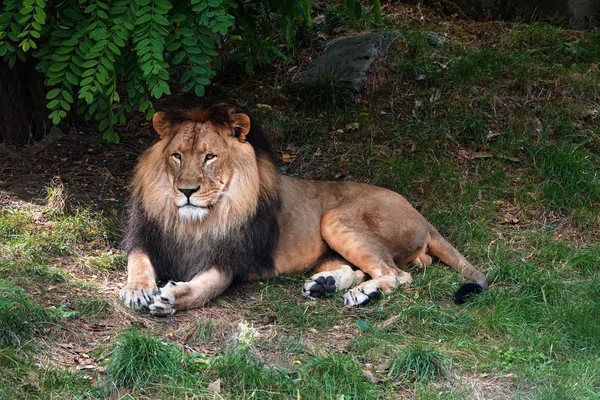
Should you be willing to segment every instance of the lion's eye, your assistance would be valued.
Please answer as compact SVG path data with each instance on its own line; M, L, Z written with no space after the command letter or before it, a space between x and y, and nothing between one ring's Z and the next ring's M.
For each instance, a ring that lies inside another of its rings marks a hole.
M205 161L211 160L215 158L217 156L211 153L209 153L205 155Z
M173 157L178 160L181 160L181 154L179 153L173 153L172 156Z

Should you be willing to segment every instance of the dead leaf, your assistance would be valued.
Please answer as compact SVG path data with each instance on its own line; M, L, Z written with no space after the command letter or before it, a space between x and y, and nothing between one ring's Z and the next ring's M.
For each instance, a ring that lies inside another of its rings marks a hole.
M470 158L473 159L488 158L492 158L493 156L493 154L488 152L472 152Z
M490 141L496 137L501 135L500 133L489 130L486 136L486 141Z
M390 326L396 322L400 317L400 315L394 315L392 316L376 326L380 330L384 329Z
M345 129L348 130L357 130L360 126L361 125L357 122L356 122L346 125Z
M501 216L497 218L496 217L496 222L500 224L510 224L515 225L519 223L519 219L513 214L508 212Z
M455 153L457 157L461 160L466 161L470 159L471 155L471 151L469 150L458 149Z
M289 154L286 153L281 155L281 160L286 163L289 163L293 161L294 158L295 157Z
M92 364L86 364L88 365L77 366L76 370L85 370L96 369L97 367L96 365Z
M390 367L390 362L388 361L384 361L377 365L376 370L377 373L384 373L388 371Z
M371 382L376 384L380 382L380 381L378 378L377 379L373 373L367 370L363 370L361 371L363 375L364 376L371 381Z
M589 109L583 114L582 118L586 121L588 121L596 118L598 114L598 110L596 109Z
M262 109L266 109L272 111L273 109L270 105L266 104L265 104L260 103L256 105L257 108Z
M438 89L430 96L429 101L431 103L435 103L439 101L441 99L442 95L442 91L439 89Z
M218 379L217 380L210 383L207 388L208 390L216 393L220 393L221 391L221 381L222 380Z
M510 156L500 156L500 158L510 161L515 162L520 162L520 159L518 157Z

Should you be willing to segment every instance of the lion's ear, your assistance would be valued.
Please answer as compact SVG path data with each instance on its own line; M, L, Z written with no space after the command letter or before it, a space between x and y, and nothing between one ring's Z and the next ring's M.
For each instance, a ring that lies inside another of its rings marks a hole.
M158 133L161 138L166 136L170 134L171 128L171 124L166 117L166 113L160 111L155 113L152 119L154 129Z
M250 119L248 115L241 113L233 114L230 117L235 132L234 136L238 138L240 142L244 142L246 139L246 137L250 130Z

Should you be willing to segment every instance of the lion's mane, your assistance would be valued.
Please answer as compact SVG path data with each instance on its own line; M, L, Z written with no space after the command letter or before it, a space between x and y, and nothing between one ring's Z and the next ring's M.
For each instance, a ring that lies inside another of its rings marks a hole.
M259 176L251 176L246 179L260 179L260 190L257 198L244 199L245 202L256 202L237 224L206 222L199 226L187 225L177 219L177 215L165 212L157 205L155 210L144 209L154 202L143 201L145 196L160 198L161 193L156 192L158 185L143 176L154 175L154 179L168 179L165 170L165 159L160 142L156 144L141 157L136 170L128 206L127 224L122 247L127 253L138 248L147 253L160 281L188 281L200 272L216 267L237 281L247 280L249 276L267 276L274 270L273 253L277 244L279 230L277 220L277 214L280 208L277 173L274 162L274 155L266 136L255 120L243 106L220 95L199 97L183 95L174 97L160 107L172 124L186 121L211 122L216 125L230 125L229 115L232 111L249 115L252 124L246 139L253 147L257 160ZM165 192L162 196L165 202L172 201Z

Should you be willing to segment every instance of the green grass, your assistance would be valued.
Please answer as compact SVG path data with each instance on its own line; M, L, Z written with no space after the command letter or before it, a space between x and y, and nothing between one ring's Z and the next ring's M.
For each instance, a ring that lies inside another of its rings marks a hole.
M103 299L87 298L82 298L77 303L77 308L81 315L85 318L89 319L93 321L99 321L105 319L113 314L114 308L113 304L109 301Z
M132 328L123 332L116 340L106 372L109 383L118 387L128 387L143 386L149 383L157 383L180 376L184 372L181 362L182 356L181 351L174 345L161 339L152 337L148 335L139 333L136 329Z
M19 346L43 332L48 332L49 325L53 319L49 312L35 303L25 294L21 288L15 286L9 281L2 279L0 282L0 348L11 346Z
M356 96L356 92L349 83L337 80L334 72L324 71L315 81L293 84L286 91L293 97L292 106L293 109L310 109L314 110L327 111L344 109L353 103Z
M545 180L540 189L544 201L553 206L565 208L576 208L584 206L589 206L600 201L600 182L597 170L599 159L598 155L592 154L581 146L576 146L569 143L558 143L539 148L534 156L535 161L541 175Z
M398 356L394 358L391 364L389 373L393 378L401 381L420 382L432 380L436 378L443 378L447 371L448 367L445 363L444 357L440 352L433 348L417 344L413 344L408 347L403 348Z

